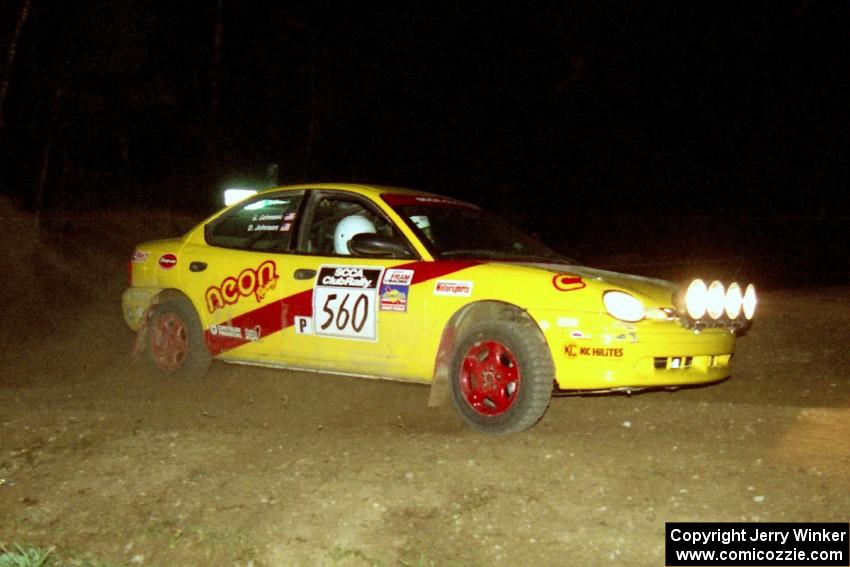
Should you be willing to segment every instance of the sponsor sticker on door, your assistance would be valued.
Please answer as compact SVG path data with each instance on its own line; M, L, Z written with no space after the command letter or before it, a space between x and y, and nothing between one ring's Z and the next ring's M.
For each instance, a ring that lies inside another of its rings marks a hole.
M436 280L433 295L443 296L464 297L472 296L473 281L449 280Z

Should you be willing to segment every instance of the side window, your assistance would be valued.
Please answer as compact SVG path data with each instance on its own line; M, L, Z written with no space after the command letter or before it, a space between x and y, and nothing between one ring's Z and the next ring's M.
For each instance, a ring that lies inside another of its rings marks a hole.
M284 195L264 195L240 205L205 226L205 237L208 245L247 250L283 252L288 249L295 224L298 206L302 198L301 194L288 194Z
M314 205L308 223L304 228L299 251L315 255L332 256L354 256L348 246L348 241L357 234L370 233L381 235L393 239L400 238L398 231L386 218L365 202L354 197L335 195L321 195ZM412 256L412 251L408 251L408 255Z

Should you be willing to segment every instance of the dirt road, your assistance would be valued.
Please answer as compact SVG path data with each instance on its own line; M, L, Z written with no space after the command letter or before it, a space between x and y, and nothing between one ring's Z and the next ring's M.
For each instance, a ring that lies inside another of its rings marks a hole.
M672 393L555 399L543 421L527 432L503 438L485 437L466 428L449 407L428 409L426 387L332 376L215 364L205 381L171 382L147 375L127 360L133 336L123 325L118 308L124 274L116 273L97 294L64 311L54 305L49 325L39 317L9 320L6 333L18 339L4 347L0 385L0 541L56 546L122 565L329 565L333 566L528 565L663 565L665 521L848 521L850 517L850 289L772 291L763 297L759 322L739 344L732 378L718 385Z

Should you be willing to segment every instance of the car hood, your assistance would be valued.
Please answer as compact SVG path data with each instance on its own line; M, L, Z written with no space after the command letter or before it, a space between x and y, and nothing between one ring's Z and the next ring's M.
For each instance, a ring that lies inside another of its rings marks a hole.
M585 266L568 264L528 263L522 265L532 268L548 271L553 274L571 274L579 276L587 282L594 282L600 287L609 287L631 292L642 296L650 300L659 307L672 305L672 298L678 287L676 284L665 280L593 268Z

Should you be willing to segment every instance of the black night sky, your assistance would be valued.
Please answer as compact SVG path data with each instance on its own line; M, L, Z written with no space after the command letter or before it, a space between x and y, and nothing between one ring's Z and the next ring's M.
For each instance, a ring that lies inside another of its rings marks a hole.
M624 219L616 232L697 217L721 219L733 242L759 232L758 245L777 254L783 223L758 219L795 219L790 238L807 240L810 248L846 243L850 197L850 3L815 0L722 3L590 1L496 4L460 3L407 3L371 8L358 2L329 4L219 0L91 0L76 2L5 0L0 13L4 87L0 190L26 207L50 211L143 206L206 212L224 182L249 176L261 182L269 163L279 165L279 182L350 181L414 187L471 200L538 233L584 242L565 247L587 252L594 218ZM661 230L659 238L676 240L674 229Z

